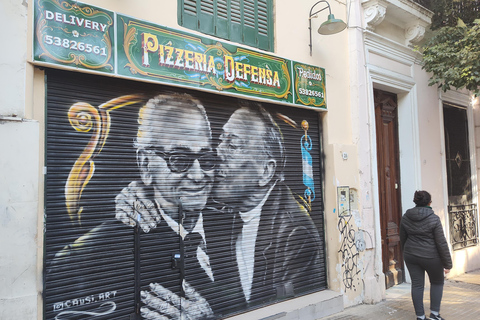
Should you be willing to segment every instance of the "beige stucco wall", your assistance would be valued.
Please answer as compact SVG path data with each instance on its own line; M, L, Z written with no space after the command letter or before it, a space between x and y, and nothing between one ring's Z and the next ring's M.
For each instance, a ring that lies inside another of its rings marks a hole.
M0 29L10 32L3 32L3 38L4 47L2 50L2 62L0 65L0 74L9 76L4 76L0 77L0 115L5 116L10 116L22 118L25 112L24 106L25 96L25 77L26 67L25 63L27 52L27 44L26 40L27 30L27 5L18 1L2 1L0 4Z
M281 56L326 68L327 101L328 111L320 114L322 121L324 164L324 192L328 283L331 290L343 293L345 306L361 303L366 299L370 302L379 302L382 298L382 281L378 282L375 259L380 258L375 253L375 224L373 220L369 193L365 194L363 189L360 166L359 149L362 145L360 137L363 133L359 127L364 115L359 103L363 96L363 91L357 91L358 87L363 85L358 81L351 81L352 73L356 77L357 67L364 68L364 63L356 60L363 51L361 36L355 28L348 29L337 34L327 36L318 34L317 29L326 18L326 12L319 13L318 18L312 19L312 56L309 55L308 13L313 2L298 2L293 6L285 1L276 1L276 53ZM351 211L351 217L339 218L338 214L337 191L338 186L348 186L355 195L356 208ZM342 1L330 1L332 12L336 17L347 21L347 12L346 3ZM360 251L347 235L348 230L361 236L366 248ZM318 5L317 10L323 8ZM355 58L352 63L351 56ZM288 21L299 21L294 23Z
M26 76L28 67L26 63L27 49L27 27L28 11L26 1L1 1L0 6L0 27L2 31L2 62L0 66L0 218L0 275L0 318L5 320L16 319L35 319L37 312L37 266L38 232L37 223L38 219L39 165L39 123L28 116L26 109Z
M0 251L0 318L5 320L18 319L19 312L26 319L34 319L36 314L37 290L36 285L37 281L37 214L38 200L37 196L38 186L38 161L39 157L38 142L38 122L26 120L22 122L4 122L0 119L0 149L2 153L0 160L1 176L0 197L0 218L2 222L0 228L0 240L2 244Z

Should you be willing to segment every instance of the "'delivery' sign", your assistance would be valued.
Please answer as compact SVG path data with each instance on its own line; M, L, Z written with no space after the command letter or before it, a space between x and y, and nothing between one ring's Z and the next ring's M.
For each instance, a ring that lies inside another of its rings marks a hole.
M114 30L114 16L113 12L71 1L51 0L35 0L35 27L34 60L78 68L93 70L110 73L114 73L114 62L112 46Z

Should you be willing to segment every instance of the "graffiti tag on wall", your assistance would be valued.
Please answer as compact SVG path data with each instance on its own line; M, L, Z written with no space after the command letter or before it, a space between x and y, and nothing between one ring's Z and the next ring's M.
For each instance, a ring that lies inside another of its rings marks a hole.
M356 200L356 194L355 190L347 187L338 187L339 199L339 207L341 206L342 210L339 209L338 229L340 233L341 242L339 252L341 256L342 279L345 290L356 291L362 291L364 286L363 281L363 262L361 254L366 248L364 236L365 231L359 228L361 221L356 219L358 216L358 204Z

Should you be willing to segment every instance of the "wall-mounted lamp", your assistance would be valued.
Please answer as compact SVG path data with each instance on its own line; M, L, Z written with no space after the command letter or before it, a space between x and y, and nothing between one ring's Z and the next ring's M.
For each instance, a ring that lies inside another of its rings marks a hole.
M311 19L317 17L317 14L327 9L329 10L329 13L327 21L323 22L319 28L317 33L324 35L328 35L337 33L343 30L347 27L346 23L340 19L335 19L334 15L331 13L331 9L329 4L326 0L321 0L316 3L311 7L309 17L309 24L310 42L309 47L310 45L310 56L312 56L312 38L311 23ZM325 3L327 6L313 13L312 12L315 6L321 3Z

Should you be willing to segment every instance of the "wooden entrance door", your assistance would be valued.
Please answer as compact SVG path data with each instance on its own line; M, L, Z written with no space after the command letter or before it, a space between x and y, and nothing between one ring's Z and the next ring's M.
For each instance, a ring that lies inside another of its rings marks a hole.
M398 135L397 98L395 94L390 93L379 90L374 90L374 95L376 126L377 157L378 167L380 215L382 243L382 249L383 271L386 277L386 287L388 288L404 281L403 262L403 256L401 250L399 231L401 217L400 186Z

